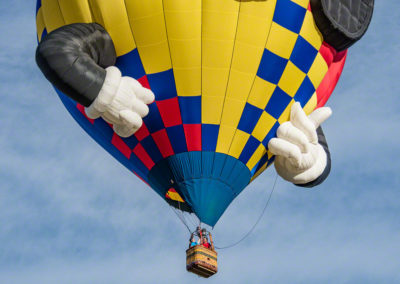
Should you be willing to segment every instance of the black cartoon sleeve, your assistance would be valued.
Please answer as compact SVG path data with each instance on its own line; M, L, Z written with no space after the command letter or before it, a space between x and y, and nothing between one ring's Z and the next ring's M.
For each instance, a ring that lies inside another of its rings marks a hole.
M305 184L294 184L297 186L310 188L318 185L325 181L325 180L329 175L331 168L331 157L326 138L321 127L320 126L317 130L318 139L318 143L322 146L327 156L327 162L326 166L324 170L320 176L314 180Z
M49 33L39 45L36 51L36 61L40 69L48 80L61 91L77 102L87 107L92 103L97 96L104 82L106 74L105 68L114 65L116 60L116 54L114 45L110 36L107 32L101 25L94 23L87 24L83 23L78 23L64 26Z
M332 46L339 52L348 48L360 39L366 32L371 21L374 7L374 0L311 0L310 2L312 13L318 28L322 34L326 42Z

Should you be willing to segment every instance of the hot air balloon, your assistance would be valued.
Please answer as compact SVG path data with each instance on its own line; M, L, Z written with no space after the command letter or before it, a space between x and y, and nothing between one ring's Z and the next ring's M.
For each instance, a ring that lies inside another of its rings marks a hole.
M123 165L151 187L162 198L175 208L195 214L203 223L214 226L229 205L249 183L273 163L275 157L268 151L268 141L275 136L278 126L288 120L291 106L298 101L307 114L326 103L341 74L350 43L341 41L341 48L335 48L326 42L317 25L308 0L271 0L265 1L211 0L38 0L36 15L38 42L42 41L47 34L61 27L75 23L98 23L111 35L117 58L115 65L120 69L123 75L132 77L154 92L156 99L150 106L149 115L145 117L143 126L132 137L124 138L117 135L110 124L99 118L94 120L87 117L83 106L56 88L57 93L68 111L84 130ZM319 9L320 1L310 1ZM325 30L334 29L325 25ZM322 25L325 18L320 15Z

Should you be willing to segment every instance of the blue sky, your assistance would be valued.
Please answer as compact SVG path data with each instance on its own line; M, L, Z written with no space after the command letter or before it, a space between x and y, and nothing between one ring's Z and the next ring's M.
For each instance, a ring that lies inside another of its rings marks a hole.
M342 78L328 104L333 110L333 116L323 125L333 157L332 173L326 182L316 189L302 190L280 179L266 214L252 235L236 247L219 252L220 273L206 281L185 272L185 257L188 235L186 230L166 203L103 150L80 129L65 110L48 82L43 77L33 61L36 44L35 34L34 1L14 0L0 3L0 123L0 283L206 283L363 283L400 283L400 277L400 142L400 97L400 36L400 2L396 0L377 1L375 14L367 35L355 46L351 48ZM262 210L276 172L271 167L235 200L215 228L215 240L221 246L236 241L251 227Z

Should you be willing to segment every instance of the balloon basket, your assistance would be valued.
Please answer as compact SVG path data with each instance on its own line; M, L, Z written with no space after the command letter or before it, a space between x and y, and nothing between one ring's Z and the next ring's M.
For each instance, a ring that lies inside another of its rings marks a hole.
M191 272L197 275L202 277L207 278L217 273L218 269L217 258L217 252L207 248L201 245L197 245L186 250L186 265L187 271Z

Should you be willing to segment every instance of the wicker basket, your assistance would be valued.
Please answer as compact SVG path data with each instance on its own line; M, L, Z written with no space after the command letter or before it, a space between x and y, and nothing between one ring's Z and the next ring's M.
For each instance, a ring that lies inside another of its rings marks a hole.
M217 252L213 250L207 248L201 245L197 245L186 250L186 260L187 258L186 264L187 270L200 276L207 278L213 275L218 272L217 257Z

